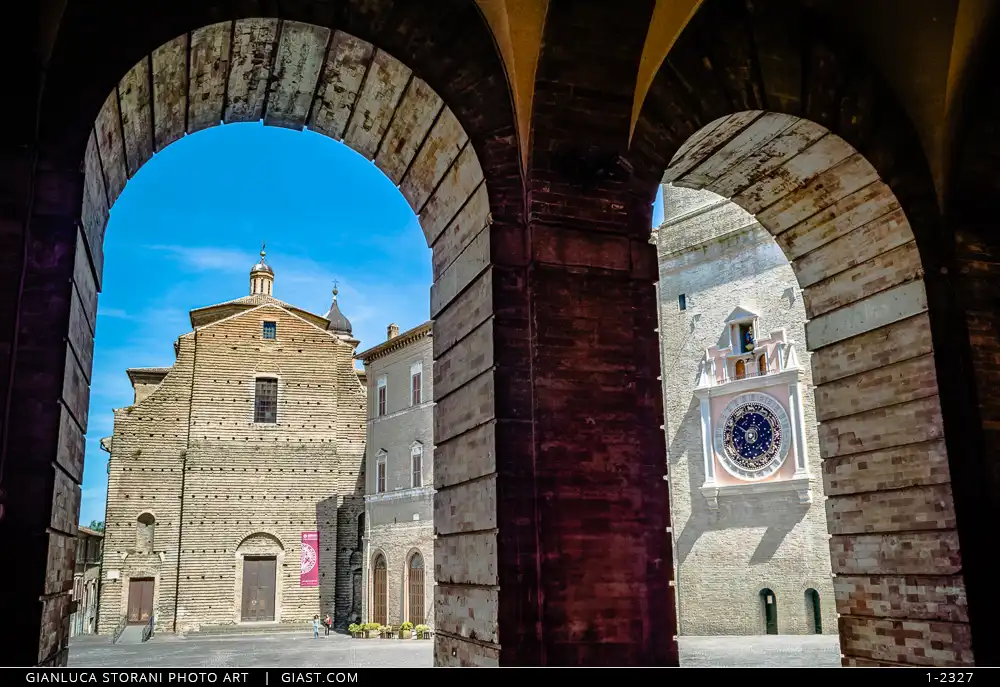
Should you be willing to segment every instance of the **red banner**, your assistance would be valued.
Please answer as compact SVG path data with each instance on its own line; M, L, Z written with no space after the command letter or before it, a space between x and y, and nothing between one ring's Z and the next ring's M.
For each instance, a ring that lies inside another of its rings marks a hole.
M314 587L319 586L319 533L315 531L301 533L300 582L300 587Z

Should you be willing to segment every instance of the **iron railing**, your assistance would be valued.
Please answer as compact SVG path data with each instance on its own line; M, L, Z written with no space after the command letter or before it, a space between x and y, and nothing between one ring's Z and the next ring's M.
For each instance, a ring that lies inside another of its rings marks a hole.
M121 636L127 626L127 615L123 615L117 625L114 631L112 639L112 643L117 643Z
M155 624L155 616L151 613L149 620L146 624L143 629L142 636L142 642L148 641L153 635Z

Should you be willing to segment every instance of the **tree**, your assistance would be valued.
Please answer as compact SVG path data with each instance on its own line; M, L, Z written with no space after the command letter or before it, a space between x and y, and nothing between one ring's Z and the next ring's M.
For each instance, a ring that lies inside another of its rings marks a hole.
M92 520L89 525L89 529L100 532L103 532L105 528L105 525L103 521Z

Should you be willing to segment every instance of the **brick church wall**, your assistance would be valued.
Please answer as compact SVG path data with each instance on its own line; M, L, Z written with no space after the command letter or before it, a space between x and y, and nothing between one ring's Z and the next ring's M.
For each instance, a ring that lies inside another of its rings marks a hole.
M275 305L266 305L182 335L177 364L156 390L134 406L116 411L104 570L117 566L123 580L106 586L102 597L101 632L109 632L121 617L133 556L120 559L135 531L135 519L144 507L156 514L156 557L141 560L157 570L155 597L158 629L172 630L176 603L178 632L241 621L242 554L277 555L276 622L305 622L317 613L346 617L350 591L350 571L338 570L344 547L356 543L364 449L365 392L353 368L353 347ZM320 586L300 588L299 565L301 532L320 531ZM255 376L278 377L278 408L276 424L253 423ZM262 340L262 321L277 322L277 340Z
M666 224L658 230L660 321L665 424L668 452L680 633L684 635L748 635L765 633L759 592L766 587L775 593L780 634L811 634L813 630L804 590L814 588L820 596L823 633L837 633L837 617L834 601L811 368L805 346L805 311L795 274L774 239L740 208L710 193L664 187ZM784 327L805 370L803 399L812 504L800 505L795 491L748 495L721 495L714 511L699 490L704 481L703 452L698 398L693 393L706 349L722 343L727 330L724 321L738 305L759 314L759 336ZM686 310L679 309L679 294L685 295Z

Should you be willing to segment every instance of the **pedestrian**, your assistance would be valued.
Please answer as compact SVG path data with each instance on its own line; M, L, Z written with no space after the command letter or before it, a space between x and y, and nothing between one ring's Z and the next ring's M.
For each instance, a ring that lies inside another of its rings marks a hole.
M328 612L323 622L325 632L325 636L329 636L330 632L332 628L332 620Z
M313 624L314 635L314 639L319 638L319 631L320 621L318 613L317 615L314 615Z

